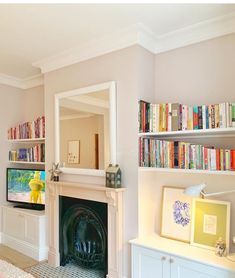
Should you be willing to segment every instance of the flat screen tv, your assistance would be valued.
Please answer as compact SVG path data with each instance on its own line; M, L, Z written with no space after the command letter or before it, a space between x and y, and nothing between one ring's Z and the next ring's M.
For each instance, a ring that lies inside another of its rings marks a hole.
M6 182L7 180L6 197L7 201L16 203L15 207L30 209L41 210L45 209L45 170L29 169L7 168L7 173Z

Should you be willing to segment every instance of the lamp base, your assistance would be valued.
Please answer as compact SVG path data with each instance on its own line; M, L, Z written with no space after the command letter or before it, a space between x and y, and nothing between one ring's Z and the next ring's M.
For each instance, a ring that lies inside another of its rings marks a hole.
M235 262L235 253L231 253L227 255L227 259L233 262Z

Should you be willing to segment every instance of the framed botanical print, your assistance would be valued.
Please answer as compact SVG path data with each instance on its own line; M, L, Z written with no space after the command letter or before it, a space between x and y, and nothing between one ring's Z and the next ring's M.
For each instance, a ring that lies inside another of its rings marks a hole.
M193 204L193 214L191 236L191 244L213 250L215 250L216 241L220 240L224 241L226 245L227 252L229 248L230 222L230 203L228 202L215 200L201 199L194 199Z
M161 236L189 243L190 242L191 224L191 216L192 198L184 194L185 188L177 187L163 186L162 207L161 231Z
M68 164L76 164L80 163L80 140L70 140L72 141L68 141Z

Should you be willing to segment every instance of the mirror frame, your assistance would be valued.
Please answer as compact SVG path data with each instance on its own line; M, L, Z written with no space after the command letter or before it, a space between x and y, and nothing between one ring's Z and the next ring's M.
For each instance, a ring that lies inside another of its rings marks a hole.
M107 82L78 89L67 91L55 94L55 163L60 163L60 130L59 107L59 100L65 98L88 93L92 93L97 91L108 90L109 92L109 101L110 105L109 114L110 119L109 124L110 148L110 163L116 164L116 150L117 140L116 135L117 137L116 126L117 128L116 121L116 81ZM77 168L61 167L62 173L69 174L87 175L96 176L105 176L105 170L93 169Z

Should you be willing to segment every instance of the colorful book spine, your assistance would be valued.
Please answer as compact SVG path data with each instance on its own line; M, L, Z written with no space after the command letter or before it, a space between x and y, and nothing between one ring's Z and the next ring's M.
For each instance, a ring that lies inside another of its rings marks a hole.
M189 106L184 104L174 103L167 103L155 104L140 100L139 103L139 132L160 132L181 131L203 129L224 128L235 127L235 102L225 103L194 106ZM45 136L45 117L43 116L32 122L28 122L8 130L8 138L36 138Z
M139 166L142 167L173 168L199 170L222 171L220 170L229 171L235 171L235 150L226 149L226 150L209 147L198 144L193 144L186 142L159 140L155 138L146 138L144 137L139 139ZM33 161L42 161L45 159L43 155L44 152L40 151L42 146L38 145L33 148L32 147ZM16 155L14 150L9 156L12 159L20 159L25 160L28 155L28 151L22 150L17 152Z

